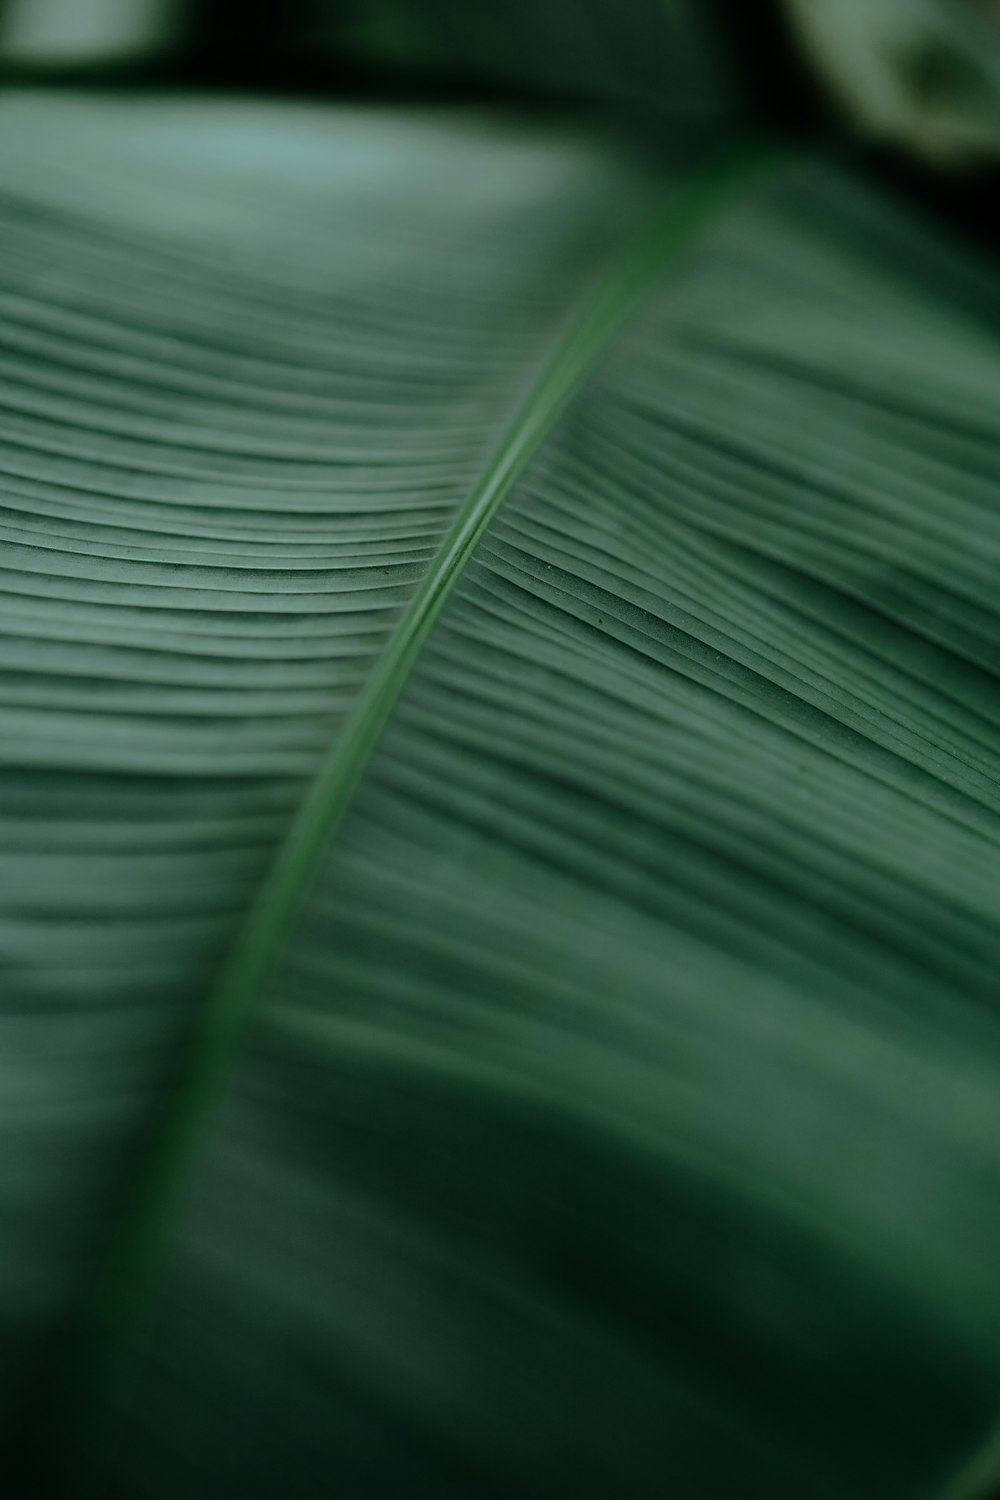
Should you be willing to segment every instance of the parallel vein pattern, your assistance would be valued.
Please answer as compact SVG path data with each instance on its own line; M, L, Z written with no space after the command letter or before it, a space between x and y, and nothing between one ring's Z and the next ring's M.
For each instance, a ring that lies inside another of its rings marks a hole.
M118 1342L138 1312L188 1178L234 1066L261 993L292 932L316 873L422 650L483 537L564 408L626 320L663 275L671 259L689 248L692 238L763 170L765 156L739 151L712 164L670 200L578 314L511 420L470 494L460 508L389 637L292 820L290 830L262 881L215 985L204 998L187 1061L147 1159L139 1167L141 1179L134 1202L125 1208L105 1274L108 1286L97 1291L94 1361L103 1368L116 1355ZM84 1367L80 1379L94 1384L95 1369Z
M191 1195L174 1223L149 1322L133 1332L94 1459L99 1496L530 1500L683 1497L693 1500L924 1500L960 1474L1000 1406L999 746L996 597L1000 289L994 273L818 160L767 185L669 273L563 412L484 533L425 639L268 984ZM648 174L611 150L519 127L372 113L51 105L25 98L2 106L22 140L0 133L4 359L17 374L3 408L8 713L1 829L7 854L3 1210L9 1223L0 1290L11 1377L28 1389L26 1349L46 1367L205 995L308 781L343 728L583 290L649 206Z
M1000 1125L998 728L994 679L985 662L1000 625L977 581L1000 527L988 490L998 453L981 414L1000 380L995 288L975 264L815 163L720 227L623 338L571 408L490 530L408 683L278 973L171 1257L155 1320L115 1409L123 1448L106 1473L135 1482L152 1447L164 1462L158 1493L214 1494L229 1485L322 1497L334 1470L358 1494L582 1496L916 1500L947 1480L992 1421L1000 1388ZM919 380L901 381L919 334L927 341ZM964 390L975 390L961 431L948 413Z
M3 776L4 1134L0 1192L6 1232L0 1302L8 1379L33 1392L29 1350L50 1361L38 1330L57 1330L88 1284L161 1094L171 1095L193 1021L309 778L338 735L451 523L574 306L654 201L652 182L598 146L554 132L526 143L500 124L470 120L455 134L430 119L300 110L77 103L28 96L6 100L0 163L0 355L10 376L0 406Z

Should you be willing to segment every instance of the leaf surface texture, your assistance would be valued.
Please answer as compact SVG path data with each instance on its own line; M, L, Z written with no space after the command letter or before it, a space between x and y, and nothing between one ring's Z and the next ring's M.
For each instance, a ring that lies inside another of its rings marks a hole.
M997 821L997 284L992 270L818 156L783 164L725 209L663 274L546 436L457 580L404 685L265 989L181 1203L109 1409L116 1439L96 1455L104 1494L423 1495L915 1497L948 1473L988 1426L1000 1386ZM499 116L53 99L9 95L0 157L3 564L4 1133L1 1312L15 1357L4 1368L41 1408L167 1109L184 1087L192 1033L312 777L332 752L458 516L550 362L648 222L693 176L590 133Z

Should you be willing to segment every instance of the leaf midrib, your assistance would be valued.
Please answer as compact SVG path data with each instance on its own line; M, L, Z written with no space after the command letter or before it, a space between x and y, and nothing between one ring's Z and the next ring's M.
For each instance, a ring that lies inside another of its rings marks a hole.
M63 1476L79 1467L100 1404L148 1298L176 1216L242 1044L257 1001L297 919L304 898L427 639L479 543L535 453L625 321L674 260L766 168L771 152L753 145L723 153L690 179L613 269L545 365L509 423L479 481L459 511L419 588L400 618L376 668L309 789L269 869L214 988L205 1001L191 1045L183 1080L161 1117L135 1189L111 1235L109 1252L88 1298L48 1424Z

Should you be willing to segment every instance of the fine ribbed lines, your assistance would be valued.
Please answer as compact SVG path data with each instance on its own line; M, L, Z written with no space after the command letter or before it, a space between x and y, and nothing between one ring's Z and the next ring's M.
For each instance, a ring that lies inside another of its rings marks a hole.
M1000 1025L1000 750L994 406L1000 372L994 279L975 259L820 158L773 170L713 221L681 257L671 219L633 263L620 256L665 186L607 146L494 122L221 106L214 120L164 106L22 105L36 145L30 168L0 151L10 243L0 356L15 385L0 407L5 742L0 790L0 942L10 978L0 1190L12 1225L0 1301L15 1352L45 1349L22 1383L51 1451L91 1422L94 1492L213 1500L220 1495L491 1497L903 1500L945 1489L993 1427L1000 1389Z
M930 403L989 364L984 339L949 298L963 260L927 243L934 295L918 279L883 300L880 246L896 217L821 164L767 201L744 206L665 280L568 409L489 528L415 665L275 973L159 1286L152 1338L172 1363L136 1356L136 1385L115 1404L138 1455L154 1398L172 1456L165 1488L217 1491L232 1474L237 1419L266 1411L271 1440L253 1453L272 1483L271 1453L295 1454L296 1485L319 1498L328 1424L385 1435L386 1449L363 1459L367 1483L388 1493L402 1464L442 1494L648 1494L651 1473L694 1495L916 1496L947 1475L989 1425L1000 1383L997 1285L1000 820L995 680L943 637L937 605L955 598L969 619L994 512L948 534L924 503L932 489L945 519L973 481L930 435L902 461L890 411L898 364L927 311L942 360L924 373ZM788 374L790 346L825 361L825 330L851 406ZM179 1442L199 1416L189 1368L202 1357L205 1388L225 1388L232 1410L200 1425L196 1459ZM813 220L835 214L841 193L852 202L849 247L813 252ZM909 581L920 574L933 608L919 617ZM873 543L892 516L892 551ZM735 346L749 378L732 379ZM697 439L680 415L698 408Z
M757 155L740 155L703 174L658 217L569 326L511 420L432 560L303 802L196 1025L196 1038L178 1093L172 1102L117 1242L113 1245L111 1267L95 1295L97 1367L114 1355L163 1248L185 1182L235 1063L261 990L283 950L317 870L423 648L476 549L534 454L627 317L664 274L664 269L761 166ZM89 1399L82 1384L79 1400Z
M19 152L3 155L0 351L10 380L0 400L0 657L4 1032L11 1087L0 1192L7 1232L0 1306L11 1356L3 1372L35 1401L30 1350L47 1348L79 1301L120 1207L122 1164L159 1110L205 994L306 784L340 733L450 525L569 312L654 202L652 182L599 146L555 132L527 146L490 123L453 137L427 121L274 110L269 130L250 107L227 115L242 128L218 131L205 110L9 97L3 111ZM310 151L321 173L296 176Z

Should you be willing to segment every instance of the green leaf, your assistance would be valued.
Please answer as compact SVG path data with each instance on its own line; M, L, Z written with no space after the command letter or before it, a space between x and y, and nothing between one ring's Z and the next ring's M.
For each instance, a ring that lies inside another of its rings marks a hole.
M628 140L511 115L67 98L8 94L0 145L4 594L0 824L5 863L0 1295L10 1446L33 1486L77 1494L84 1458L99 1496L455 1496L918 1497L945 1484L987 1434L1000 1394L1000 1131L997 510L997 272L825 158L685 168Z

